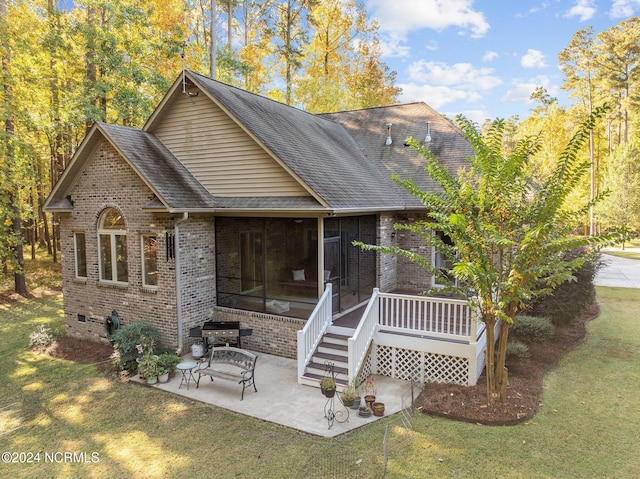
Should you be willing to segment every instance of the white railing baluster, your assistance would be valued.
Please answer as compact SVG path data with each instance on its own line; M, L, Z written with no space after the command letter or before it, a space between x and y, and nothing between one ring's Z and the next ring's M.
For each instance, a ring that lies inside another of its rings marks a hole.
M332 287L331 283L327 283L325 291L320 299L302 330L297 331L297 342L298 352L297 356L298 364L298 381L300 382L307 364L308 364L316 348L330 324L332 319Z
M379 327L401 332L413 333L448 339L462 340L473 343L479 333L472 310L466 300L453 299L385 293L379 293L378 298L380 305Z

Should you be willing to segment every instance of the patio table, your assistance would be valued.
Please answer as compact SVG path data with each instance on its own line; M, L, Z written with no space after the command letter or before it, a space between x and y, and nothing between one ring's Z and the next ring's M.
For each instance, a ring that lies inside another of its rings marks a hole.
M177 370L181 371L182 375L180 384L179 389L184 385L189 389L190 382L195 379L193 375L193 369L197 368L197 363L193 361L186 361L179 363L176 367Z

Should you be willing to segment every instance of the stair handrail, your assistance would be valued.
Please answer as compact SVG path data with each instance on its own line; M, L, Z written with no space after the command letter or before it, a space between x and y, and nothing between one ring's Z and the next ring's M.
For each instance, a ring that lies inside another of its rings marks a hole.
M379 288L374 288L373 293L358 325L352 337L348 339L348 380L350 381L356 377L365 359L374 335L378 328L379 318Z
M323 294L314 309L302 330L298 330L297 335L298 382L300 383L306 367L312 357L314 352L332 321L332 283L327 283Z

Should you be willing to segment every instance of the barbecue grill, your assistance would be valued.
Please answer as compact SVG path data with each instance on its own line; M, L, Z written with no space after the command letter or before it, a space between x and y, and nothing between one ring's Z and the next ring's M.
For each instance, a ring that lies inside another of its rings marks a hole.
M241 348L240 333L240 325L239 321L206 321L201 329L201 336L206 340L208 345L213 346L219 346L233 343L239 348Z

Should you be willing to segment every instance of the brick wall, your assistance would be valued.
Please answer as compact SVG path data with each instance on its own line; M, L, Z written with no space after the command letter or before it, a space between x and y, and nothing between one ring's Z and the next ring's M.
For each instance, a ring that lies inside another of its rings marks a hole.
M215 321L240 321L240 327L244 329L248 328L253 330L253 334L242 338L242 347L251 350L293 359L297 359L297 331L303 328L306 321L301 319L284 317L262 313L238 310L229 308L217 307L215 311Z
M105 141L92 156L70 192L74 206L72 214L59 214L60 221L65 325L69 335L94 339L106 338L103 324L106 316L116 309L123 325L139 321L148 321L160 329L163 344L168 347L178 347L177 318L175 293L176 289L175 260L166 256L166 233L174 231L172 227L177 218L166 214L154 214L142 209L153 197L153 193L111 146ZM182 251L195 251L194 261L184 260L181 265L182 274L185 279L182 290L183 310L186 319L183 330L187 331L189 326L211 313L215 302L213 220L191 219L177 228L180 234L178 243ZM128 267L128 284L123 286L99 282L97 227L100 215L108 207L117 208L123 215L126 224ZM157 236L158 289L142 287L141 234L153 234ZM75 279L74 232L84 232L86 240L87 280Z
M396 264L397 288L402 289L421 291L431 288L432 284L432 277L424 268L404 257L398 256ZM426 245L424 239L418 235L412 232L400 230L396 234L395 241L398 246L405 250L417 253L432 261L433 257L433 253L432 248ZM394 218L394 222L411 224L417 221L424 221L426 218L426 213L422 212L408 212L397 214Z
M378 253L377 277L377 287L383 292L389 292L395 290L398 286L397 266L398 260L398 256L394 254L384 254ZM395 218L393 214L382 213L379 218L377 240L379 245L384 246L391 246L396 245L393 226L395 222Z

